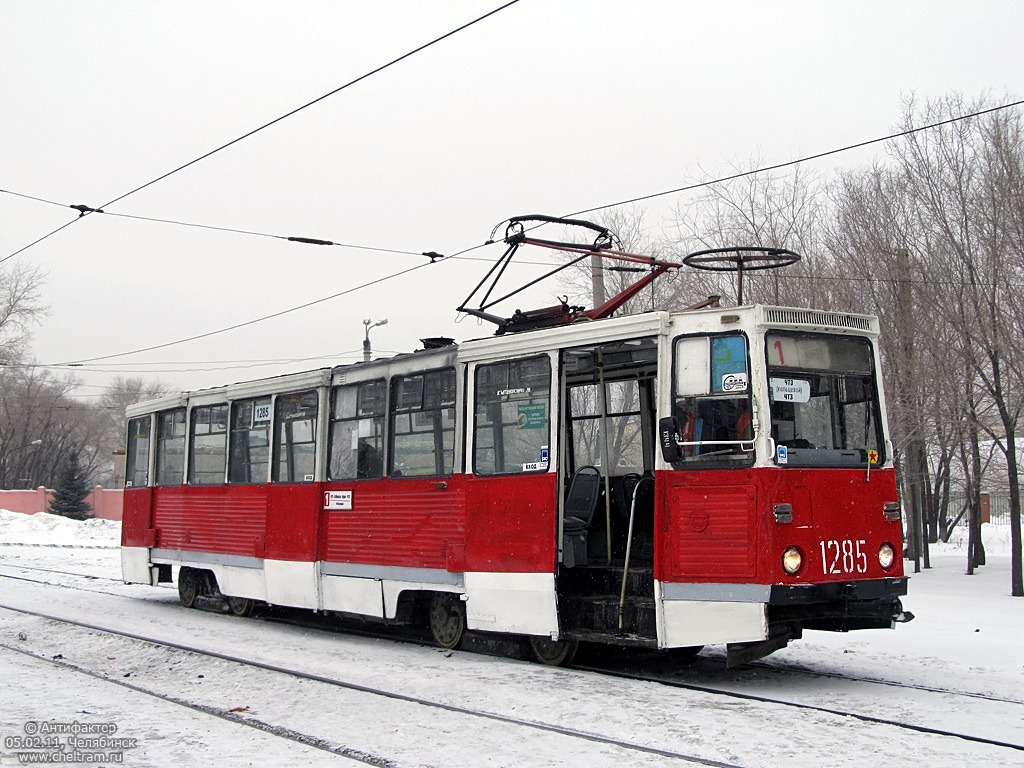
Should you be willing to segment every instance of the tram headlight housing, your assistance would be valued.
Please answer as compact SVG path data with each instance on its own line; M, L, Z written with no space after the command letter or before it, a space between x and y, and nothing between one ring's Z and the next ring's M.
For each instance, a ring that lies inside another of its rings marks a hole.
M879 548L878 553L878 557L879 563L883 570L889 570L893 565L895 561L895 552L891 544L887 543L883 543Z
M801 570L803 562L803 556L801 551L795 546L790 546L784 552L782 558L782 565L785 572L789 575L794 575Z

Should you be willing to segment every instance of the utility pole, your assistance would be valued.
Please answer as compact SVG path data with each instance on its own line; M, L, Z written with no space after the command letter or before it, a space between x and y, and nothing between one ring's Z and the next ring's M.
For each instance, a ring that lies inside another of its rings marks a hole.
M604 273L601 256L595 253L590 256L590 261L592 276L592 284L593 306L595 308L602 306L606 301L604 279L603 277Z
M368 318L363 320L364 328L363 357L363 362L370 362L371 358L371 346L369 338L369 333L370 329L376 327L384 325L388 323L388 319L383 319L375 323L373 323L371 319Z
M923 508L921 466L924 459L915 421L912 415L915 404L910 386L903 388L901 400L901 421L908 441L902 464L905 486L909 497L906 505L909 509L908 536L916 574L921 571ZM910 334L914 323L911 317L912 303L910 280L910 254L908 248L900 248L896 250L897 268L897 300L902 346L902 363L905 379L916 375L914 344Z

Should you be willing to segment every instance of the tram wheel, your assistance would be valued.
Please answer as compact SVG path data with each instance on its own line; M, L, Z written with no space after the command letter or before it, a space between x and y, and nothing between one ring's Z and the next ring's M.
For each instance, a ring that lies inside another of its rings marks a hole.
M428 612L430 630L435 641L440 647L453 649L458 648L462 641L466 625L466 620L464 606L458 595L447 593L436 593L431 597Z
M192 608L199 593L199 574L195 569L188 567L180 567L178 575L178 587L179 599L182 605L187 608Z
M239 597L228 597L227 600L229 610L234 615L240 617L247 617L253 612L254 602L252 599Z
M577 652L579 643L574 639L553 640L544 636L531 636L529 639L530 649L535 659L539 662L548 665L557 666L570 664Z

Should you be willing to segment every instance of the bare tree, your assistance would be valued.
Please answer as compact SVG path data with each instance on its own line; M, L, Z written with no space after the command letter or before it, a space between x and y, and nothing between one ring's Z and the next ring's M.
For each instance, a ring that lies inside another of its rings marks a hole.
M56 379L47 372L34 366L14 366L0 370L0 488L28 488L52 483L58 466L65 458L73 443L81 444L89 432L89 420L93 409L69 396L75 385L74 378ZM83 466L88 473L95 470L95 453L84 450L80 455Z
M828 189L833 213L824 228L826 245L836 258L836 278L844 287L840 308L877 313L883 329L880 347L896 469L909 518L907 530L907 553L919 571L922 553L928 566L927 538L923 534L923 524L930 511L926 438L932 431L933 363L919 312L930 303L922 292L928 281L927 266L916 241L915 215L909 204L907 185L899 174L879 164L870 169L843 172Z
M744 279L744 300L774 304L828 306L832 305L832 258L824 246L821 225L826 203L823 180L815 174L798 167L790 173L766 172L747 175L729 182L710 184L698 199L677 206L674 248L680 258L691 251L732 246L782 248L795 251L804 258L790 268L746 273ZM694 272L686 273L681 281L687 288L687 297L679 297L678 303L684 306L693 302L688 297L715 294L734 302L737 293L734 273ZM745 166L733 166L736 173L747 172L762 164L754 158Z
M155 398L169 392L170 388L162 382L146 380L140 377L123 377L117 376L109 384L96 407L97 429L94 440L99 461L96 481L108 487L114 484L114 454L124 449L127 430L126 408L135 403Z
M1024 333L1011 298L1022 280L1019 233L1024 151L1021 118L1016 112L1000 111L905 136L892 147L891 155L915 215L914 227L919 228L923 257L927 257L933 294L926 306L934 320L958 331L945 355L945 367L959 366L979 387L979 412L988 404L998 418L994 424L981 419L977 426L994 441L1006 458L1011 514L1011 594L1024 597L1021 561L1020 492L1016 437L1022 406L1019 372ZM954 94L921 105L911 99L906 102L903 126L937 122L993 105L986 98L970 104L961 96Z
M16 262L5 269L0 269L0 363L7 364L19 362L22 358L30 333L30 327L45 314L46 308L41 302L42 274L38 268Z

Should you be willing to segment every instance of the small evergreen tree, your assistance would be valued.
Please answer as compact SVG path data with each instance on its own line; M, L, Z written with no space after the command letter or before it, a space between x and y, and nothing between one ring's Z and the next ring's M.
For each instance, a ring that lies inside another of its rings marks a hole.
M91 506L85 501L92 489L91 488L88 479L80 467L78 449L72 449L60 466L49 510L51 514L61 515L76 520L84 520L94 517Z

